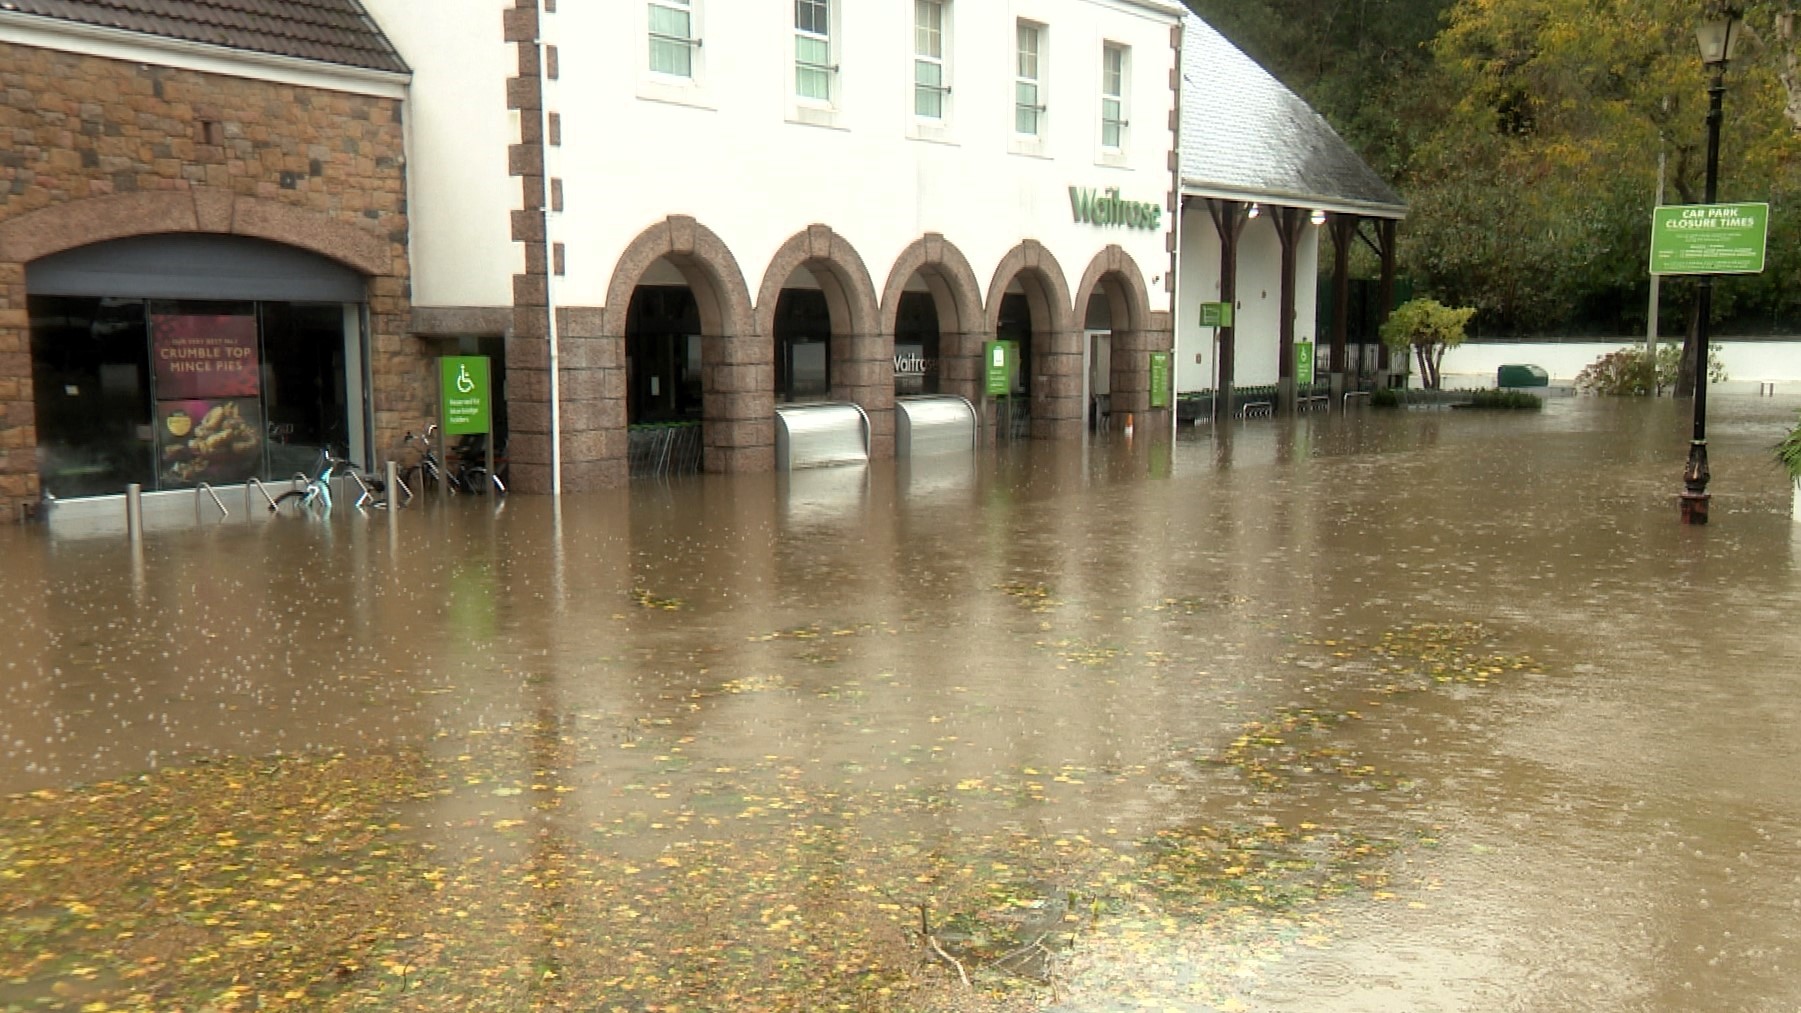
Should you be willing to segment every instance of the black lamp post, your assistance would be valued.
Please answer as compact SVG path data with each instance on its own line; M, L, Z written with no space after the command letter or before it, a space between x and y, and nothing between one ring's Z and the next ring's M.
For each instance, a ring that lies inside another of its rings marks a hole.
M1711 309L1713 277L1705 274L1699 277L1693 428L1689 454L1684 471L1684 489L1679 498L1681 517L1685 524L1706 525L1710 495L1705 491L1710 478L1706 436L1706 415ZM1738 11L1729 8L1703 21L1696 30L1703 63L1711 72L1708 88L1707 139L1704 204L1711 205L1717 201L1718 167L1725 69L1733 53L1740 27Z

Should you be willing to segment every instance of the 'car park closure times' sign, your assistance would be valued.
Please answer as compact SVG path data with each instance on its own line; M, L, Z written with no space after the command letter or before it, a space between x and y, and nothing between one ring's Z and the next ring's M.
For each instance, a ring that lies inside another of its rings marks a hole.
M1764 270L1769 206L1766 202L1731 204L1673 205L1654 207L1650 260L1651 275L1759 274Z

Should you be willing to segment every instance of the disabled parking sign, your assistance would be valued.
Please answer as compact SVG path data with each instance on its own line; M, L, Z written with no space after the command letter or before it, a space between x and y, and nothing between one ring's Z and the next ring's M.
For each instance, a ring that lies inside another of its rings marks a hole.
M485 356L448 356L440 358L440 396L443 409L443 432L447 435L486 434L490 432L491 402L489 359Z

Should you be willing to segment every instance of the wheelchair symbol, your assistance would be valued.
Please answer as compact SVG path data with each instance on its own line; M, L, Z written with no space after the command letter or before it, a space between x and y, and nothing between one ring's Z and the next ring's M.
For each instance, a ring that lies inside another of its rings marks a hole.
M466 364L459 364L459 372L454 382L458 392L464 394L471 393L475 388L475 382L468 372Z

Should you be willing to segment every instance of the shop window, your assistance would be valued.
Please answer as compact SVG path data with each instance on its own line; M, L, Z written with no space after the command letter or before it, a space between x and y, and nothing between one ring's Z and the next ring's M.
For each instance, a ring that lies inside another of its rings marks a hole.
M629 424L700 420L702 413L701 347L699 311L690 289L680 286L641 286L634 291L627 314L627 415Z
M1127 48L1110 42L1103 46L1101 93L1101 144L1104 151L1116 153L1123 149L1126 125L1126 110Z
M122 493L129 483L153 490L286 477L309 466L319 446L354 455L363 443L361 329L343 304L130 299L81 296L34 295L29 298L40 476L46 493L59 498Z
M949 86L946 39L947 3L942 0L915 0L914 114L923 119L942 122L946 117Z
M1043 81L1043 45L1046 32L1044 26L1021 20L1016 25L1015 133L1022 137L1035 139L1042 136L1046 109Z
M122 493L130 483L155 489L148 330L145 301L75 297L33 297L29 299L39 470L44 492L58 498Z
M696 57L700 43L694 22L695 14L690 0L649 0L649 66L652 73L690 80L694 78Z
M835 79L839 69L834 62L834 44L832 32L833 0L795 0L795 94L800 99L828 106L834 101Z
M777 355L777 397L780 402L826 401L831 395L830 358L829 354L831 326L829 309L823 293L815 289L784 289L778 299L775 324Z
M935 299L929 292L903 292L897 310L893 365L896 396L939 393L940 334Z

